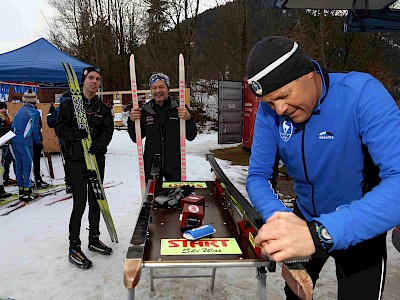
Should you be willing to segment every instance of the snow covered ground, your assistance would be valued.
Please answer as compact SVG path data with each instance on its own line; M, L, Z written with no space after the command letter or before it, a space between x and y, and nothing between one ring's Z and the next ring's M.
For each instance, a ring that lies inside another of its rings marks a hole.
M85 299L126 299L127 291L123 283L123 264L140 208L140 192L136 148L129 138L126 131L116 131L107 153L105 181L123 181L121 185L106 190L108 200L119 238L119 244L111 243L103 219L101 223L102 240L114 250L112 256L104 256L87 250L88 223L86 211L83 218L81 236L83 250L95 265L90 270L80 270L68 262L68 225L72 204L72 199L49 206L44 206L51 201L51 197L42 199L6 216L0 217L0 299L9 297L13 299ZM210 279L169 279L155 280L155 294L150 293L149 270L145 268L136 290L136 299L256 299L257 295L256 273L254 268L222 268L217 270L215 290L210 292ZM204 156L211 149L222 148L217 143L217 133L201 134L192 142L187 142L187 180L214 180L209 165ZM394 248L388 238L389 261L384 299L399 299L398 293L400 254ZM314 299L336 299L336 283L333 261L329 260L322 273L316 288ZM229 162L218 160L224 171L241 192L245 193L245 182L248 167L230 166ZM267 299L283 299L283 280L278 266L277 273L267 274ZM64 177L60 156L53 156L53 166L56 178ZM169 274L210 273L209 269L163 270ZM42 160L42 172L47 174L45 163ZM230 147L236 145L226 145L222 147Z

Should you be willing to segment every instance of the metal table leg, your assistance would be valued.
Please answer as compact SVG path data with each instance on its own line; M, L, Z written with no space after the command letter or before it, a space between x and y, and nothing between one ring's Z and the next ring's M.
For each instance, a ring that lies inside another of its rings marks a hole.
M135 288L131 288L133 289L128 289L128 298L126 299L130 300L134 300L135 298Z
M212 276L211 274L212 278L211 285L211 290L214 290L215 283L216 269L217 268L212 268Z
M154 292L155 291L154 284L154 273L153 268L150 268L150 280L151 292Z
M258 287L258 300L266 300L266 271L265 267L257 267L257 271Z

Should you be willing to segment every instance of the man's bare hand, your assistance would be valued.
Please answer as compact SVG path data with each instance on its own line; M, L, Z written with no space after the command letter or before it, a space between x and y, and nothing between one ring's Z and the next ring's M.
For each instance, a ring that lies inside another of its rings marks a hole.
M177 107L178 111L178 116L179 118L184 120L186 121L190 119L191 117L190 113L189 112L186 107Z
M130 113L130 117L131 121L140 120L141 116L141 112L142 108L132 108Z
M274 261L279 262L293 258L310 256L316 252L313 240L306 222L291 212L275 212L260 229L255 238L256 244L261 247L261 253L268 256Z

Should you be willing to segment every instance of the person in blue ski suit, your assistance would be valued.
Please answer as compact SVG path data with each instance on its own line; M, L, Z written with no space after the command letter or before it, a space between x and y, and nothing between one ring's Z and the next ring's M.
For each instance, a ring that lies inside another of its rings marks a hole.
M279 262L297 257L312 257L305 266L315 285L324 264L330 255L335 259L338 284L338 299L371 299L380 299L383 290L387 255L386 248L386 232L400 222L400 136L397 131L400 126L400 112L392 97L381 83L370 75L358 72L340 73L328 73L316 62L307 57L297 43L284 37L266 37L257 43L250 52L247 65L248 81L253 91L261 100L256 118L247 182L247 189L251 202L262 215L265 222L254 240L264 254ZM296 201L293 211L283 205L269 185L277 152L281 158L289 175L293 178ZM365 162L368 154L379 169L380 183L369 192L363 191ZM299 299L286 285L285 290L288 299Z
M24 93L22 99L24 104L18 111L14 117L11 125L11 129L16 135L11 142L13 151L15 156L16 166L16 177L19 190L20 199L27 202L33 199L32 194L31 181L30 177L32 168L33 154L33 150L34 144L38 145L41 144L39 120L40 118L40 112L34 107L37 100L36 94L30 89Z

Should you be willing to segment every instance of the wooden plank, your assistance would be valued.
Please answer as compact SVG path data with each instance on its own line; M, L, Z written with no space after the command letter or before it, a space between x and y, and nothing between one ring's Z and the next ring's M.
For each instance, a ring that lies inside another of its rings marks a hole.
M58 138L55 133L54 128L49 128L47 124L47 115L50 108L51 103L37 103L36 106L41 114L42 125L42 129L44 152L59 153L60 151L59 143ZM8 102L7 105L9 115L11 120L12 120L18 110L23 106L23 102L16 103Z

